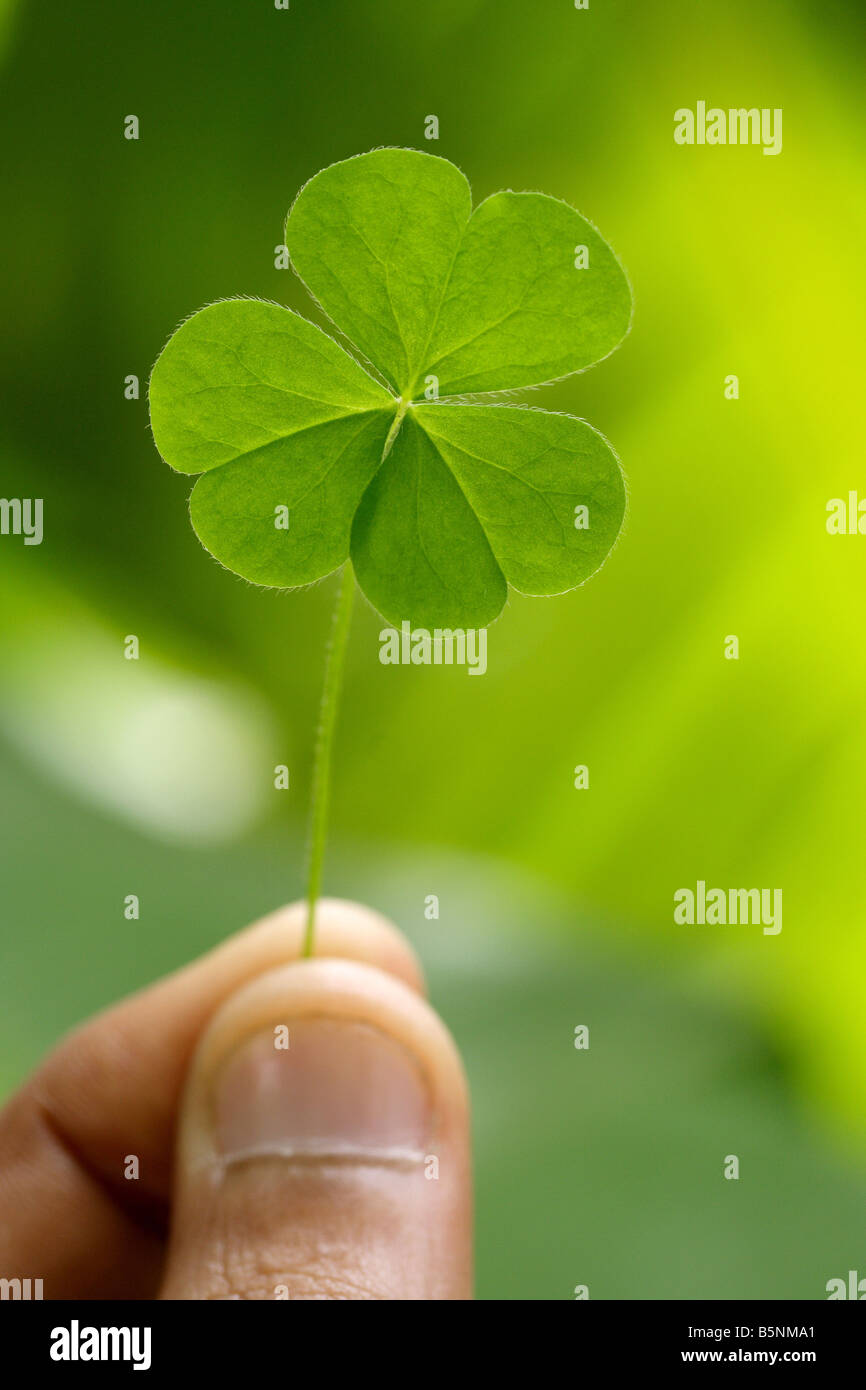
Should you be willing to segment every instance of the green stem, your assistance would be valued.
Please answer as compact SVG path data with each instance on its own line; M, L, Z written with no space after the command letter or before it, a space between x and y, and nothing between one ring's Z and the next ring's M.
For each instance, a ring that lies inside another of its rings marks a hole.
M330 767L334 732L341 688L348 634L350 626L355 584L351 562L347 561L341 573L327 658L314 758L311 802L307 888L308 912L302 948L302 957L311 957L313 950L316 904L320 894L326 838L330 785Z
M384 462L391 450L401 427L404 418L411 404L411 400L405 400L401 397L398 401L396 413L384 445L381 462Z

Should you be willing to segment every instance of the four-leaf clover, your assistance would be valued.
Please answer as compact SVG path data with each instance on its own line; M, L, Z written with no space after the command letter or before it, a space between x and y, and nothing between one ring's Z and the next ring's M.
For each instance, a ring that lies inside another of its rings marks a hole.
M408 149L380 149L328 167L305 184L288 215L285 237L293 267L313 297L353 349L354 357L320 328L284 307L250 298L215 302L184 322L154 365L150 386L151 423L157 448L174 470L201 476L191 492L191 520L202 543L226 567L258 585L296 587L321 579L351 558L362 591L388 621L433 627L480 627L494 620L505 603L508 585L527 595L554 595L578 586L600 566L619 534L626 496L618 461L604 437L576 417L476 398L536 386L584 369L614 351L629 329L632 296L623 269L597 231L568 204L538 193L498 192L473 210L465 176L447 160Z

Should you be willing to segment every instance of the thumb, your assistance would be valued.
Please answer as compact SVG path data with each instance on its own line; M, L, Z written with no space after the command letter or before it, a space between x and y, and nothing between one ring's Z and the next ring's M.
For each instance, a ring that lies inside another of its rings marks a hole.
M471 1298L471 1208L467 1097L461 1064L449 1035L431 1008L409 987L375 967L350 961L320 959L297 962L268 972L243 987L215 1013L193 1059L182 1109L170 1247L163 1299L314 1299L457 1300Z

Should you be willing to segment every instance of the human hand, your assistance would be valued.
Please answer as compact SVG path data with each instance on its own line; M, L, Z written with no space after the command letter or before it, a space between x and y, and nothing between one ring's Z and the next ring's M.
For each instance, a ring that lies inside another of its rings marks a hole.
M378 914L355 904L325 900L318 907L315 959L299 960L305 905L296 903L251 926L198 961L91 1019L61 1042L0 1113L0 1277L41 1279L46 1299L466 1299L471 1297L471 1201L468 1102L462 1067L449 1033L424 999L420 969L405 939Z

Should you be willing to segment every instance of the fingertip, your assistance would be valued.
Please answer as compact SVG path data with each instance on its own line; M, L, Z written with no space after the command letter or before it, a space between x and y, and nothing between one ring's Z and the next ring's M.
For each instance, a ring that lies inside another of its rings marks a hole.
M415 952L404 934L386 917L376 910L354 901L325 897L317 903L312 958L334 957L366 962L401 980L419 994L426 995L426 984L422 968ZM237 957L243 954L248 957L250 967L259 962L257 974L282 960L296 960L300 958L307 919L307 903L299 900L276 909L235 935L220 950Z
M462 1299L471 1297L471 1182L468 1090L461 1060L450 1033L429 1004L401 979L368 962L319 957L280 965L243 984L215 1011L195 1050L182 1107L171 1253L163 1297Z
M460 1055L448 1029L427 1001L400 977L366 961L322 958L296 961L273 968L242 985L216 1010L199 1042L191 1068L188 1089L192 1113L188 1115L196 1148L203 1146L208 1157L213 1140L213 1094L220 1075L235 1054L257 1037L268 1037L272 1048L279 1049L281 1035L290 1050L292 1030L314 1021L373 1029L405 1052L422 1073L430 1093L434 1134L446 1136L467 1126L468 1088Z

